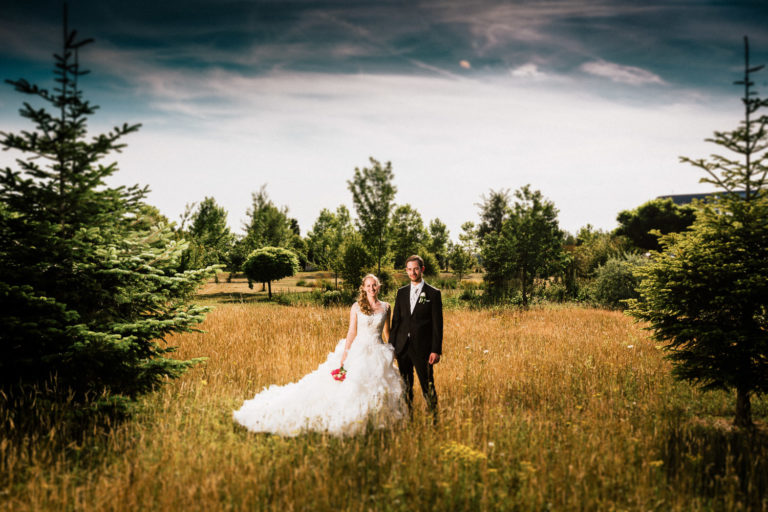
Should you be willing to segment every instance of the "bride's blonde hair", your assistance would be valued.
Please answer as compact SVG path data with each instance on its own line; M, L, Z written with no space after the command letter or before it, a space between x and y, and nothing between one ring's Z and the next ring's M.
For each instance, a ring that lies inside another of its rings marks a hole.
M373 310L370 304L367 299L367 294L364 288L365 282L369 279L373 279L376 283L380 289L381 284L379 280L375 275L371 274L367 274L363 279L361 284L359 288L358 303L360 309L364 314L369 315L373 315Z

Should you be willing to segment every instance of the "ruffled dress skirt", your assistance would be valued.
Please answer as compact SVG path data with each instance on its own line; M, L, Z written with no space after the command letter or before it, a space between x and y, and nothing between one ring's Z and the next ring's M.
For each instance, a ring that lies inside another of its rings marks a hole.
M234 419L250 431L278 434L284 436L294 436L310 431L327 433L338 436L354 435L365 431L370 426L374 428L386 428L404 419L406 409L403 399L403 383L398 371L393 365L394 351L391 345L382 343L380 336L359 336L352 344L344 366L347 371L345 381L335 381L330 372L339 367L346 340L340 340L335 349L317 369L296 382L285 385L272 385L260 392L252 399L245 401L241 408L233 413Z

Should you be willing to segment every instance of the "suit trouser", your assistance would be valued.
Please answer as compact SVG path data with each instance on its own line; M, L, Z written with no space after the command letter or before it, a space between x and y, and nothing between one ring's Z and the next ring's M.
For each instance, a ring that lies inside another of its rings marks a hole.
M404 352L397 356L398 367L405 384L405 397L409 410L412 414L414 375L414 369L421 385L423 395L426 401L428 408L436 420L437 416L437 394L435 390L433 372L433 365L428 364L428 359L419 356L410 342Z

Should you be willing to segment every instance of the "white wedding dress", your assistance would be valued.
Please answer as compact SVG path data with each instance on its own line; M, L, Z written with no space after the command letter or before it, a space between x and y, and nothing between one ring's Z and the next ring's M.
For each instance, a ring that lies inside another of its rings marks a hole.
M364 431L369 423L374 427L383 428L404 418L406 409L402 398L403 384L398 371L393 365L394 349L389 343L384 343L381 335L389 310L389 304L383 303L383 309L371 315L363 314L356 303L352 307L357 319L357 332L344 364L347 373L344 381L336 381L331 374L331 370L338 368L347 339L340 340L333 351L319 367L296 382L281 386L272 385L258 393L253 399L245 401L242 407L233 413L234 419L249 430L291 436L310 431L326 432L336 436L353 435Z

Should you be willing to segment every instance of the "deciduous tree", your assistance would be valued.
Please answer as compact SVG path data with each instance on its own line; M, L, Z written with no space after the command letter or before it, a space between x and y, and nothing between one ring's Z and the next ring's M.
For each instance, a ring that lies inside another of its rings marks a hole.
M260 191L252 194L252 205L247 212L248 220L245 226L246 235L245 240L246 246L251 250L267 246L287 247L296 231L298 224L294 225L288 215L288 207L277 207L268 196L265 185L261 186Z
M350 191L353 197L353 202L357 216L356 222L365 244L371 248L371 252L376 261L378 274L381 270L381 263L387 252L387 231L397 189L393 184L394 176L390 161L383 164L370 157L371 168L355 168L353 179L347 182Z
M481 196L482 202L476 205L480 207L480 222L476 231L478 238L482 240L487 234L501 234L502 227L505 220L509 217L510 205L509 189L501 189L497 191L490 190L488 195Z
M626 236L635 247L647 251L660 249L657 233L665 234L682 231L692 224L695 218L695 209L690 205L677 206L669 197L665 199L653 199L632 210L624 210L618 214L617 219L619 227L613 232L617 235Z
M340 205L335 212L325 209L321 211L311 230L307 235L308 251L308 257L317 266L326 270L332 268L332 261L337 257L339 249L344 239L354 231L349 212L345 205Z
M447 270L448 266L448 258L450 237L448 228L438 217L429 222L429 240L426 248L435 255L438 260L441 269Z
M359 234L355 233L346 238L340 249L338 263L338 267L346 287L351 290L356 290L361 283L362 278L374 262L373 258L366 248L366 245Z
M475 262L472 252L464 244L458 243L456 244L452 244L449 254L449 261L451 269L457 277L460 282L464 275L470 271Z
M394 267L401 269L405 267L405 260L410 256L418 252L421 247L426 245L428 235L423 223L420 213L409 204L396 207L393 212L390 224L388 239Z
M564 262L564 252L562 244L565 235L559 228L556 209L551 201L545 199L539 191L533 191L527 185L515 192L516 200L509 212L507 219L503 221L501 233L497 235L490 231L482 241L483 256L487 268L490 263L497 273L493 277L503 283L514 277L520 281L523 305L527 307L529 293L535 277L546 277L560 270Z

